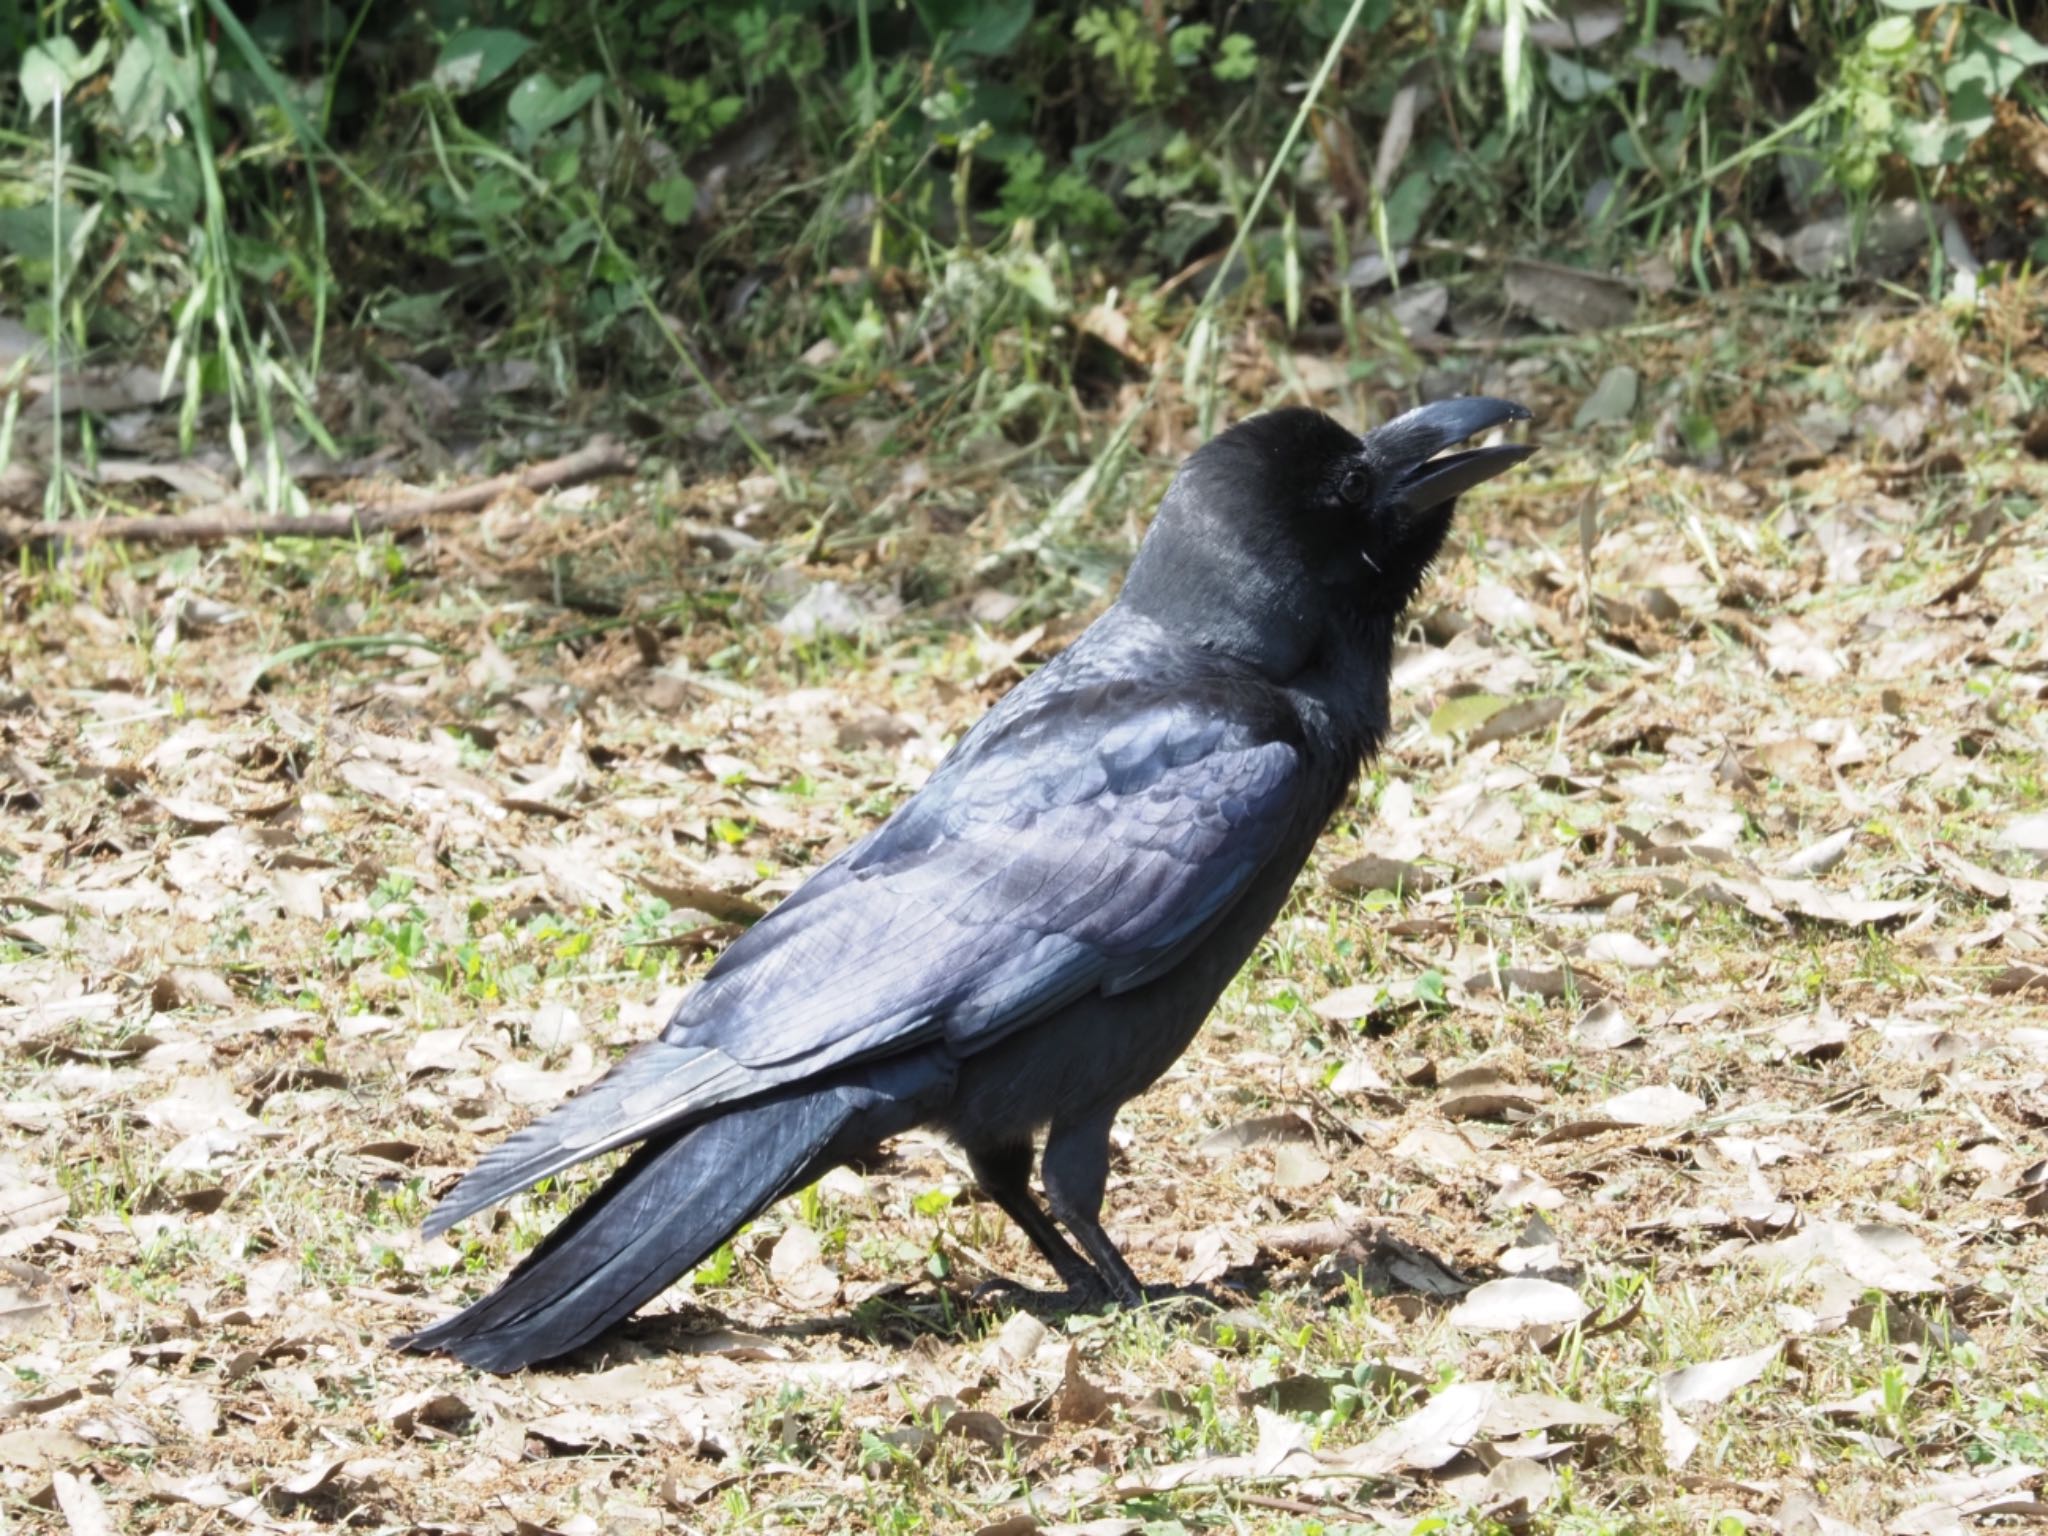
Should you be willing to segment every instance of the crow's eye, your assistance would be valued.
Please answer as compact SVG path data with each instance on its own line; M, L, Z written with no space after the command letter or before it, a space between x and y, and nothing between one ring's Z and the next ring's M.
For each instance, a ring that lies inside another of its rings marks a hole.
M1346 472L1339 485L1339 496L1344 503L1353 507L1361 506L1369 499L1372 488L1371 476L1363 469L1353 469Z

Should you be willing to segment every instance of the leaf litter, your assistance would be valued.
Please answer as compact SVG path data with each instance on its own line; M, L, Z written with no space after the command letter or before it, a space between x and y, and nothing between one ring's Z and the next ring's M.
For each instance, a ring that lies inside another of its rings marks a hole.
M1140 1317L1041 1314L984 1282L1051 1280L941 1144L915 1136L775 1210L663 1303L567 1371L496 1381L387 1352L382 1341L477 1293L590 1185L581 1173L431 1244L416 1237L424 1206L488 1145L649 1033L717 949L922 780L958 731L1086 618L973 582L1001 529L957 536L962 601L920 597L888 563L947 551L826 550L771 481L693 483L680 534L649 515L658 476L610 500L559 495L349 556L135 562L91 601L15 570L0 747L0 1337L13 1373L0 1420L0 1486L73 1530L535 1529L850 1528L886 1498L935 1528L1131 1530L1162 1501L1191 1524L1320 1510L1326 1523L1405 1525L1436 1511L1547 1519L1567 1467L1576 1503L1802 1532L1951 1530L2039 1510L2048 1102L2043 553L1942 507L1996 508L2018 528L2045 488L1981 342L1934 317L1849 323L1808 369L1875 395L1941 382L1927 436L1956 449L1957 477L1906 483L1854 428L1822 455L1765 430L1722 469L1544 437L1547 471L1479 498L1405 641L1384 768L1339 819L1291 910L1184 1061L1120 1121L1109 1220L1148 1278L1209 1289L1225 1310L1169 1299ZM1550 362L1489 382L1565 422L1625 366L1645 418L1689 365L1674 343L1569 380ZM1819 404L1805 375L1764 381L1787 421ZM372 648L283 651L349 635L395 637Z

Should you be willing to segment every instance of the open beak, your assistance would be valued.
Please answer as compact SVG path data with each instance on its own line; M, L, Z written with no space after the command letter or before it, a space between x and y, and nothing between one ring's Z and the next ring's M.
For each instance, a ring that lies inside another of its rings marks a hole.
M1489 397L1462 397L1427 404L1403 414L1366 437L1372 456L1387 476L1386 495L1403 510L1416 513L1438 507L1531 456L1537 450L1529 444L1503 444L1438 456L1442 451L1509 422L1530 420L1531 412L1516 403Z

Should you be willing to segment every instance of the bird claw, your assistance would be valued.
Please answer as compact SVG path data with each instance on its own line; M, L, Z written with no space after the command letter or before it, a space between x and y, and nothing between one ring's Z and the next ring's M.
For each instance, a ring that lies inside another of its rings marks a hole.
M1055 1314L1098 1311L1113 1302L1131 1311L1140 1306L1168 1311L1191 1310L1225 1311L1245 1300L1206 1285L1146 1285L1140 1298L1118 1297L1108 1285L1093 1278L1058 1289L1038 1289L1004 1276L992 1276L978 1284L970 1294L971 1305L982 1306L999 1299L1011 1310Z
M1093 1310L1109 1299L1106 1290L1097 1282L1091 1281L1053 1290L1035 1288L1004 1276L992 1276L975 1287L969 1298L973 1305L980 1306L1001 1298L1010 1310L1061 1314Z
M1204 1307L1217 1311L1227 1310L1243 1301L1244 1297L1235 1297L1212 1286L1204 1284L1183 1285L1149 1285L1143 1288L1147 1305L1169 1308L1184 1307L1195 1308Z

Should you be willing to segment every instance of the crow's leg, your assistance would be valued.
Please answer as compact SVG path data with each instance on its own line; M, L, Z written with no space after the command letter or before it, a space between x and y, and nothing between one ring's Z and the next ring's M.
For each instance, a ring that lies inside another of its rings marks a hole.
M1087 1119L1065 1124L1055 1123L1049 1134L1040 1168L1051 1212L1075 1237L1105 1281L1115 1299L1129 1307L1141 1306L1145 1300L1143 1287L1102 1226L1099 1219L1109 1166L1109 1134L1116 1110L1111 1108Z
M1052 1266L1064 1287L1077 1298L1100 1295L1104 1286L1101 1276L1065 1239L1029 1190L1029 1178L1033 1148L1028 1138L1011 1145L967 1151L969 1165L979 1186L1016 1224Z

